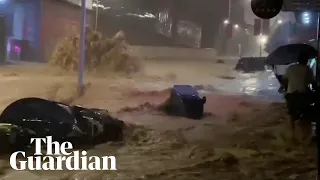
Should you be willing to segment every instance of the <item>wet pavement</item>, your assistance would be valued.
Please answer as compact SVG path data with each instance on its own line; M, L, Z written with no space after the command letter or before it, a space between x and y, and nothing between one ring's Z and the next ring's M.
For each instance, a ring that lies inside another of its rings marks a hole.
M230 79L216 78L214 79L202 80L202 84L195 84L189 83L192 85L202 94L205 94L215 92L225 94L237 95L241 95L248 96L248 98L252 98L261 100L265 100L273 102L284 102L283 95L278 92L279 84L273 72L267 71L262 72L250 73L239 73L234 79ZM158 83L152 82L145 82L141 83L137 83L136 86L139 89L146 91L157 91L172 87L174 85L173 83L157 82Z
M200 80L201 82L201 88L197 88L203 93L207 93L216 92L238 95L244 95L252 98L256 98L270 101L275 102L283 102L284 100L282 94L278 93L279 84L273 72L269 70L269 71L258 72L254 73L238 73L234 79L215 78L205 79ZM134 83L135 88L145 91L157 91L165 89L172 87L176 83L164 82L156 82L152 81L150 82L138 82ZM43 63L35 63L15 61L9 61L8 63L15 65L16 64L32 65L32 66L36 65L43 66ZM20 78L14 77L6 77L7 80L19 79ZM189 82L190 85L198 86L199 84Z
M266 72L249 73L245 74L239 73L237 77L235 79L227 81L228 80L223 80L226 82L222 82L217 86L215 86L216 89L229 93L235 94L253 96L251 97L267 100L281 102L283 101L283 95L278 92L279 84L275 76L272 72L270 72L264 71Z

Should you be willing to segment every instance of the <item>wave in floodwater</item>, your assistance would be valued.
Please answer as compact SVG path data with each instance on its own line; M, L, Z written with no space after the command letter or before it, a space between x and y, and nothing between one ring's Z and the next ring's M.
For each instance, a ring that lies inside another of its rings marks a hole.
M204 147L191 146L187 141L181 131L175 131L157 132L142 126L133 125L129 124L125 131L125 140L122 142L118 142L101 144L89 150L88 151L88 155L102 156L113 155L117 157L117 167L118 171L98 172L89 171L77 172L40 172L42 178L55 179L57 175L64 178L62 179L79 180L114 179L124 180L145 179L157 179L166 178L172 179L171 172L174 174L181 173L187 173L182 177L189 179L195 179L204 172L204 168L208 169L211 165L207 163L215 154L212 146ZM192 168L192 172L188 171Z
M220 126L198 121L195 125L187 128L177 128L176 130L160 131L154 130L143 126L128 124L124 132L125 138L123 142L111 142L98 145L88 150L88 155L102 156L111 155L116 156L117 160L117 167L118 171L86 171L74 172L62 171L24 172L24 174L16 171L10 172L12 178L16 173L15 179L27 179L32 176L32 180L42 179L57 180L94 180L98 179L103 180L141 180L145 179L156 180L192 180L199 179L203 180L220 179L263 179L268 171L268 177L275 179L284 179L295 176L295 172L299 172L299 176L306 177L302 179L308 179L312 178L316 171L316 158L311 147L299 148L295 148L290 146L284 145L280 128L284 122L285 110L282 104L272 104L268 110L255 113L249 116L233 116L231 122L225 126ZM198 133L210 132L206 136L213 139L210 141L190 142L186 135L195 134L195 129L199 129Z
M209 178L212 171L212 165L214 162L227 161L231 166L238 161L233 155L227 153L219 159L215 158L216 153L212 145L190 145L181 130L175 131L157 132L142 126L129 125L126 131L126 140L120 144L116 143L111 143L98 146L90 151L90 153L98 154L103 148L104 154L113 153L117 158L117 166L119 167L117 172L111 172L99 174L101 179L108 177L110 179L191 179L202 179L207 176ZM70 176L78 180L97 178L96 172L83 172ZM223 168L223 166L219 167L216 168Z
M313 161L313 153L299 150L291 149L287 152L288 148L283 146L278 147L273 144L278 142L282 136L278 135L279 124L283 123L285 113L282 103L278 105L271 105L271 109L265 112L257 112L249 116L241 117L238 113L232 116L232 123L225 126L216 126L209 123L211 116L202 121L198 121L187 128L176 128L172 130L159 131L143 126L127 124L124 134L124 141L120 142L111 142L97 145L87 150L89 156L115 156L117 159L117 171L81 171L77 172L63 171L59 171L51 172L47 171L33 172L24 172L28 174L17 174L18 172L9 171L8 176L12 179L27 179L28 175L33 180L41 179L56 180L94 180L98 179L103 180L142 180L146 179L151 180L194 180L199 179L203 180L220 179L259 179L259 177L266 177L265 172L270 172L270 177L275 177L275 179L283 179L292 175L292 172L302 172L311 176L316 165ZM118 113L127 113L136 118L141 118L142 116L134 116L134 112L140 112L148 110L154 111L155 110L159 111L159 105L165 101L170 89L162 91L146 92L134 93L134 96L145 97L147 100L149 96L158 97L161 101L156 105L147 101L137 106L122 108ZM203 140L198 142L191 142L186 135L195 136L199 134L213 139L210 141ZM155 121L159 118L168 118L164 114L161 116L148 115L149 121ZM250 124L250 130L243 130L247 125ZM175 116L169 120L176 121ZM248 119L253 119L248 124ZM266 150L268 152L261 151L261 149ZM261 125L264 120L265 124Z

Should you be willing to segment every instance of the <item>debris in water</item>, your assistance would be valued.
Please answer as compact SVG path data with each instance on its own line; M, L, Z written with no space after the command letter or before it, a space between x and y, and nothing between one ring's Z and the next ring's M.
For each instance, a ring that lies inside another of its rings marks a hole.
M223 79L231 80L235 79L235 77L227 76L218 76Z

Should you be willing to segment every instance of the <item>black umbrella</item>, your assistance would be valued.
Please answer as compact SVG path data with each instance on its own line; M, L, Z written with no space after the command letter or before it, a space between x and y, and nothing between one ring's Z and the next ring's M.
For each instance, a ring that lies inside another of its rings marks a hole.
M285 45L281 46L274 51L270 54L268 56L266 59L266 64L271 65L285 65L298 62L299 55L302 53L307 53L305 54L309 55L309 58L313 58L317 56L317 52L318 52L315 48L309 45L305 44L287 44L289 45Z

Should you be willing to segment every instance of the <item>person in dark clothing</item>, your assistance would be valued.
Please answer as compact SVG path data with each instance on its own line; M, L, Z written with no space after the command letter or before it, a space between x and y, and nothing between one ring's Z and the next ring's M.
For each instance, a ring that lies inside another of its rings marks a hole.
M304 128L304 131L311 129L311 123L306 119L302 119L302 115L308 112L312 99L312 93L310 89L310 85L314 83L314 77L312 71L307 64L309 58L307 54L300 54L298 63L293 65L289 66L284 75L282 81L286 92L285 97L290 117L290 121L292 133L292 138L293 136L296 122L300 122L300 128Z
M282 81L283 81L282 78L283 80L283 76L287 67L289 66L287 65L273 65L273 70L275 74L275 76L278 81L280 85L279 89L278 87L278 92L280 93L284 93L284 89Z
M280 84L280 88L279 86L278 91L279 93L283 93L284 89L283 84L282 86L283 82L282 84L283 80L281 79L283 79L283 75L275 75L277 79Z

